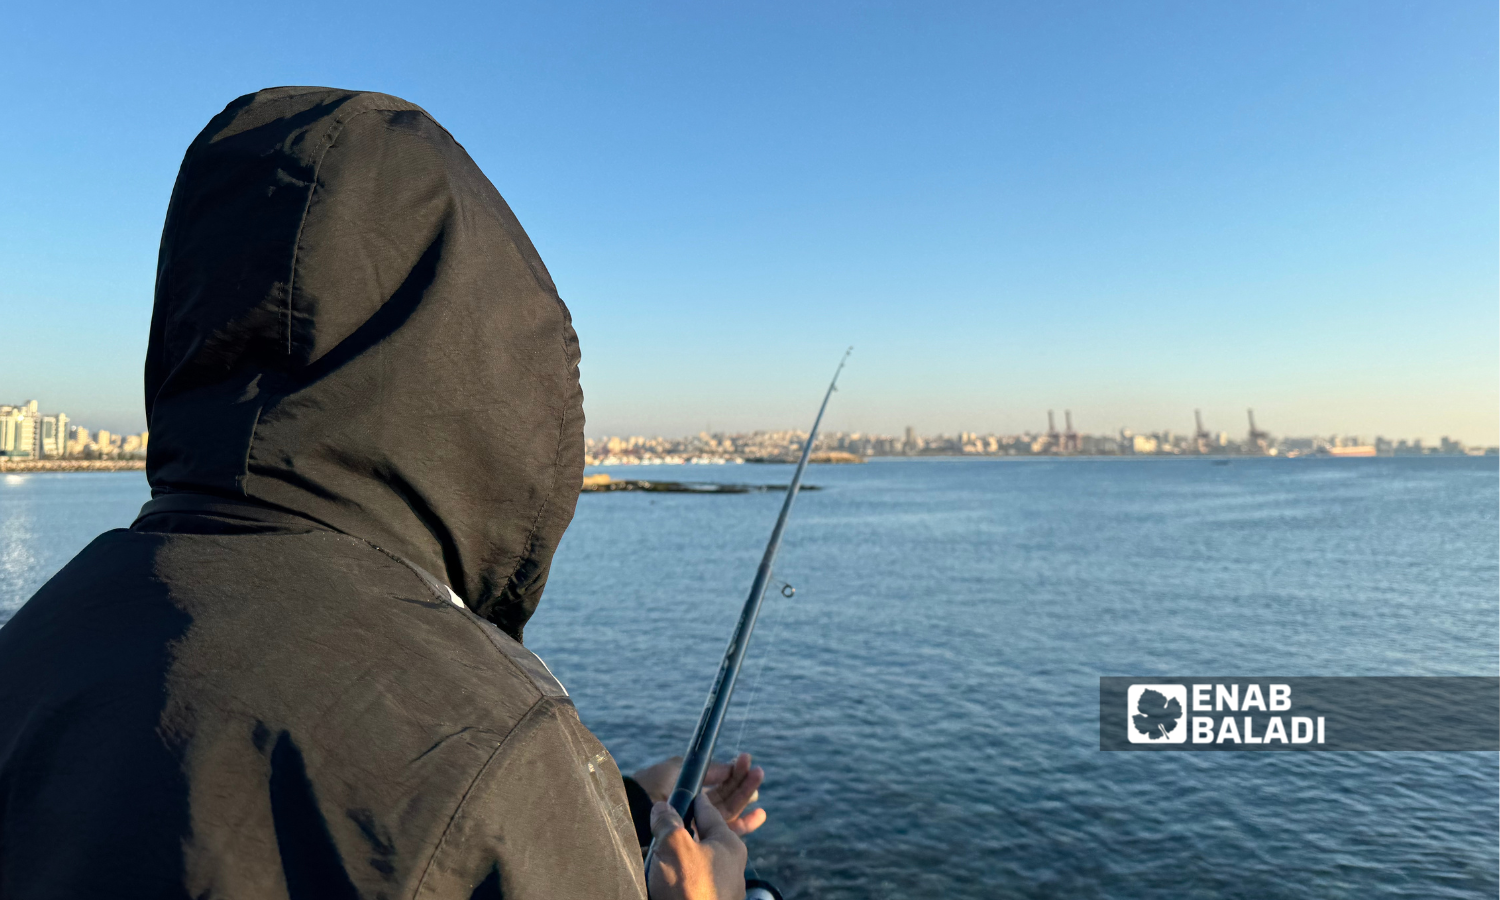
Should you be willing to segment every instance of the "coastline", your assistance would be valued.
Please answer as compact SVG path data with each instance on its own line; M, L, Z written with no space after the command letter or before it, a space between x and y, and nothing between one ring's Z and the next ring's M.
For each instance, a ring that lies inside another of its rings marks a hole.
M0 459L0 473L94 472L104 472L145 470L145 459L103 460L61 459Z
M1187 460L1210 461L1222 465L1232 460L1241 461L1256 459L1337 459L1351 457L1315 454L1300 456L1271 457L1149 454L1113 455L1083 455L1060 456L1046 455L1018 456L979 454L922 454L910 456L876 456L860 462L899 460L926 460L947 461L967 459L985 459L1015 461L1053 461L1065 459L1128 460ZM144 459L105 460L54 459L0 459L0 474L143 471L147 465ZM1471 458L1482 454L1424 454L1421 458ZM792 460L756 459L756 463L783 462L790 464ZM1359 458L1419 458L1397 455ZM1494 458L1495 453L1484 453L1483 457ZM829 464L815 459L809 462L820 464ZM835 460L833 464L846 464L844 460ZM591 464L587 468L599 468L598 464ZM604 490L618 490L622 488L604 488ZM684 462L676 465L683 466L692 464ZM643 466L637 462L632 468Z

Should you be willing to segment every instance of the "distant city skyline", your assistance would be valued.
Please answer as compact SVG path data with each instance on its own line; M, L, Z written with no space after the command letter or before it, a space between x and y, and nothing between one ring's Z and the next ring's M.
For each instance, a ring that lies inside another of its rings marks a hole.
M27 137L0 143L0 305L7 317L0 390L119 433L144 430L141 378L162 218L185 147L234 96L275 84L327 84L386 91L423 105L462 142L518 214L570 308L581 340L589 434L804 428L839 352L857 347L826 426L837 430L1013 433L1045 426L1045 410L1070 408L1081 429L1189 430L1199 408L1210 430L1237 431L1248 406L1277 434L1339 433L1500 443L1500 195L1496 4L1333 0L1312 4L1104 3L875 5L856 3L459 5L452 19L321 0L267 0L249 20L236 8L145 3L122 6L21 5L0 32L0 78L10 87L7 116ZM287 20L340 23L334 49L314 55L282 34Z
M836 396L827 417L829 432L900 435L909 426L926 435L972 433L989 434L1045 433L1047 410L958 412L959 425L947 423L929 410L908 416L910 425L863 427L853 422L872 403L845 385ZM775 416L776 398L766 398L765 408L748 415L719 415L696 423L672 409L666 413L648 410L638 419L597 420L585 400L586 432L591 439L620 435L684 436L706 431L718 433L744 433L804 428L815 408L816 396L805 397L801 415ZM1493 446L1500 442L1494 435L1472 434L1459 427L1444 427L1438 414L1421 417L1430 426L1424 432L1390 427L1333 427L1333 422L1350 422L1350 416L1318 416L1319 410L1303 404L1291 404L1300 413L1291 419L1293 426L1280 427L1275 406L1258 408L1256 414L1262 427L1278 435L1303 437L1344 435L1425 441L1432 445L1446 437L1476 446ZM64 395L64 391L35 391L43 409L64 411L73 424L105 429L117 435L145 431L144 414L88 407L86 398L72 405L50 402L47 397ZM1073 411L1078 430L1108 435L1126 429L1142 434L1169 432L1185 435L1196 430L1192 409L1172 422L1159 413L1154 422L1132 422L1106 412L1099 422ZM1239 410L1239 422L1232 421L1234 411L1209 410L1203 413L1207 432L1237 434L1246 430L1245 409ZM663 422L659 427L636 427L632 422ZM897 417L877 413L871 418L897 422ZM9 391L6 397L31 396L27 391ZM980 425L975 422L1004 422L1004 426ZM859 414L839 407L859 406ZM789 407L793 404L783 397L780 405ZM1148 404L1148 408L1159 410L1160 404ZM1409 418L1389 415L1388 420ZM1053 410L1061 417L1063 408ZM585 394L590 386L585 378Z
M958 410L937 416L931 408L909 412L905 425L888 424L902 420L888 413L864 416L868 407L881 404L855 395L858 378L847 374L826 416L825 430L845 433L900 435L908 426L925 435L964 433L1003 434L1044 433L1047 429L1047 409L1023 410ZM1280 407L1272 405L1254 408L1259 427L1281 436L1377 436L1434 443L1446 437L1480 447L1500 444L1495 435L1443 424L1443 416L1429 413L1419 416L1350 415L1337 409L1326 412L1313 404L1295 403ZM716 433L742 433L806 428L816 407L817 396L807 396L803 413L778 419L772 415L741 416L723 415L705 419L696 427L688 417L665 416L643 409L640 418L599 421L590 415L585 431L591 439L620 435L690 435L705 431ZM1071 409L1078 431L1109 435L1125 429L1138 433L1194 434L1197 423L1191 407L1174 418L1160 409L1164 404L1139 402L1135 406L1155 413L1130 419L1088 403ZM1204 429L1210 433L1242 434L1248 430L1248 407L1233 410L1202 410ZM1384 426L1379 422L1418 421L1423 430ZM634 422L661 421L661 427L634 427ZM873 420L885 422L881 427L867 427L860 423ZM1060 424L1065 408L1057 407L1053 409ZM1465 421L1462 415L1447 420L1452 423ZM840 407L858 407L852 412Z
M1474 443L1445 433L1435 441L1380 432L1356 434L1318 429L1303 435L1273 432L1247 408L1243 433L1211 428L1199 409L1194 411L1194 428L1089 430L1076 423L1069 408L1060 415L1048 409L1046 427L1004 432L964 429L923 433L910 424L899 431L825 429L819 445L864 455L891 455L934 451L1011 455L1043 453L1083 454L1213 452L1265 454L1315 452L1321 448L1369 445L1383 454L1450 452L1495 448L1494 444ZM150 433L130 434L80 423L64 411L45 408L37 399L0 406L0 458L103 458L144 455ZM641 446L678 455L705 448L711 453L770 456L784 452L788 441L795 443L802 432L795 428L728 430L707 426L699 432L674 435L628 430L613 434L594 433L586 438L589 460L597 461L598 447Z
M1093 434L1077 431L1066 417L1060 427L1050 427L1046 432L1000 435L969 432L941 435L920 435L910 426L900 435L821 432L813 448L812 462L859 462L869 458L899 456L998 456L1002 457L1113 456L1250 457L1289 457L1321 456L1351 458L1386 456L1498 456L1500 447L1468 446L1447 436L1431 447L1421 440L1392 439L1382 436L1276 436L1251 424L1246 433L1238 437L1204 430L1142 434L1123 429L1115 434ZM585 463L590 466L772 462L791 462L800 457L806 443L806 432L793 430L734 434L708 433L680 437L614 436L586 440Z
M45 408L38 400L32 399L11 405L0 403L0 460L106 459L121 457L144 457L149 441L149 433L143 430L137 434L121 434L76 422L65 411Z

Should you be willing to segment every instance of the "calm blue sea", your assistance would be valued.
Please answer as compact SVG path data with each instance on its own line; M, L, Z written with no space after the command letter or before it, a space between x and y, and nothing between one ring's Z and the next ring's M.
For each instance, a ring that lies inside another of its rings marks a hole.
M1500 761L1495 753L1102 753L1096 749L1099 675L1495 675L1500 665L1500 477L1494 457L1339 460L953 460L878 460L863 466L815 466L792 519L777 574L798 589L792 600L771 595L720 750L749 749L769 771L762 797L771 821L749 840L754 863L795 898L1494 898L1500 890ZM571 690L584 718L627 769L682 750L780 503L776 494L691 495L585 494L527 638ZM0 476L0 617L13 609L99 530L127 524L147 495L139 473ZM605 469L616 476L785 483L788 466Z

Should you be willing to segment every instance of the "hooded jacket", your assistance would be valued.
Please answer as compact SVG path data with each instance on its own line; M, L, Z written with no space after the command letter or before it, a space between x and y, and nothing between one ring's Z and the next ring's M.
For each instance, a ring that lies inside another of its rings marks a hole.
M576 337L548 272L510 209L461 146L421 108L388 95L321 88L274 88L236 99L194 139L181 166L163 229L145 377L152 498L132 528L101 534L0 629L0 900L80 897L329 900L352 898L643 898L641 861L619 772L546 667L520 644L581 485L583 420Z

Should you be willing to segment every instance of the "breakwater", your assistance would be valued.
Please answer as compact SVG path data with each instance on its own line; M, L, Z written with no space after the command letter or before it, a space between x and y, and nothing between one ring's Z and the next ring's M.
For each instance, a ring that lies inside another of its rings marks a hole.
M145 459L99 460L71 459L0 459L0 473L67 472L106 472L140 470L145 470Z
M727 494L739 494L761 492L781 492L787 489L787 485L733 484L709 482L689 482L631 479L613 479L607 474L585 476L581 489L583 493L636 491L664 493ZM811 485L802 485L800 491L816 491L818 487Z

